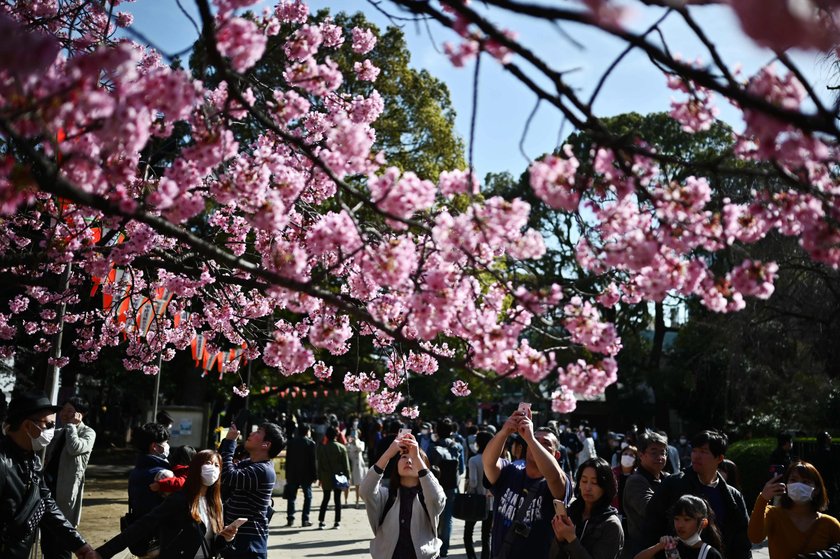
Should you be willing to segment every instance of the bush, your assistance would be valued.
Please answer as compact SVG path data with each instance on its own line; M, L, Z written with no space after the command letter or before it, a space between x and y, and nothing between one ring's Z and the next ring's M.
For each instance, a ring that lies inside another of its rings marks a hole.
M729 446L726 457L734 462L739 467L742 485L742 489L748 510L752 509L754 501L768 479L769 457L777 444L776 438L758 438L739 441Z

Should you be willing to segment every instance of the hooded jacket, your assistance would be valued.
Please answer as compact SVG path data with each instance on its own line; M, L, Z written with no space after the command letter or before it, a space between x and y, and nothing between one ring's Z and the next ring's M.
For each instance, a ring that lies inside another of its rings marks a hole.
M578 499L569 506L569 514L576 527L577 538L573 542L560 541L554 538L549 555L549 559L614 559L619 556L623 548L624 536L618 512L614 507L609 506L593 512L592 516L586 520L582 519L583 502Z

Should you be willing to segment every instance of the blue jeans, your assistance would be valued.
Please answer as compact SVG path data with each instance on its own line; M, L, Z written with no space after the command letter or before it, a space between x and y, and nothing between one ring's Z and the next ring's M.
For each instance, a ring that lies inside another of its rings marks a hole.
M298 488L302 490L304 499L302 513L302 522L308 522L311 509L312 495L312 489L311 484L290 483L286 483L289 487L288 491L291 498L287 500L287 519L289 523L293 523L295 512L295 501Z
M454 504L454 497L457 492L456 488L444 490L446 498L446 503L440 518L438 529L438 537L442 540L441 557L445 557L448 555L449 543L452 531L452 523Z

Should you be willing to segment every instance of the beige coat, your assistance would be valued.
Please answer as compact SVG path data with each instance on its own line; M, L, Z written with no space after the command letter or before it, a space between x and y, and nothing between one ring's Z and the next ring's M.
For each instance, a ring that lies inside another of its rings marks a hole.
M64 447L57 459L59 460L55 499L59 508L68 520L75 526L79 525L80 518L86 469L96 436L95 430L81 422L79 425L69 424L63 427L65 440ZM55 452L60 433L56 433L53 444L48 447L46 453L46 460L50 461L57 458L51 455Z

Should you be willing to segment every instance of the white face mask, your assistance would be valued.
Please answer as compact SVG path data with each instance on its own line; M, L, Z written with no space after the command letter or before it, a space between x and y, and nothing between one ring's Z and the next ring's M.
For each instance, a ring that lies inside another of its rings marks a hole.
M39 436L34 438L30 435L33 450L37 452L47 447L53 439L55 433L55 429L54 427L47 429L42 429L41 430L39 426L40 432Z
M695 545L701 541L701 537L700 534L702 529L688 539L679 538L685 545L691 547Z
M165 459L168 457L170 449L169 447L169 443L167 442L163 442L165 443L159 443L158 446L160 450L159 449L158 455Z
M797 503L806 503L811 501L814 487L804 483L798 482L795 482L787 484L787 494L790 498L792 500Z
M219 479L220 475L220 468L213 464L203 464L201 467L201 476L202 484L208 487L213 485Z
M632 467L635 463L635 457L631 455L622 455L621 458L621 464L622 466L627 468Z

